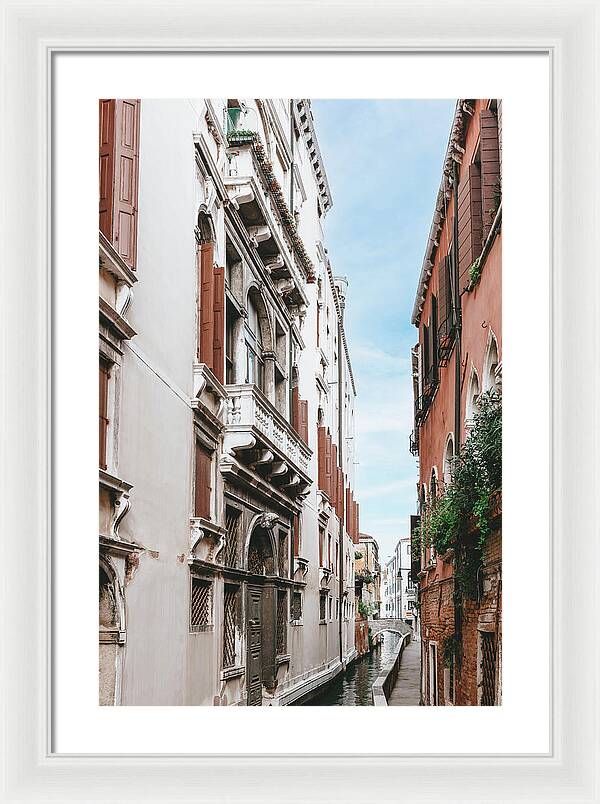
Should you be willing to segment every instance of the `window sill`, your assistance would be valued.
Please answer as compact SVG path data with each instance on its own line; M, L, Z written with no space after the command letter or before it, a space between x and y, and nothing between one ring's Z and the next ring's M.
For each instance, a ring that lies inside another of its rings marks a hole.
M278 655L276 658L276 663L277 665L281 665L287 663L289 664L291 661L291 655L289 654L281 654L283 655Z

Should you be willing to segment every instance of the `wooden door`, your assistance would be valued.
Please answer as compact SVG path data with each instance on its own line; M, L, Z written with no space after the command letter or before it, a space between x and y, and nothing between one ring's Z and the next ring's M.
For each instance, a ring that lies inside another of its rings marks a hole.
M246 669L247 681L247 705L252 706L262 706L262 588L258 586L248 586L247 611L247 665Z

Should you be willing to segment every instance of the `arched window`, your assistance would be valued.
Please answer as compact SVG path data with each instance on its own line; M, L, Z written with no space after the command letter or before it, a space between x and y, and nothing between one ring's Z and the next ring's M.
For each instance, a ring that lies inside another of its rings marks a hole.
M262 390L264 390L264 367L262 337L259 313L255 294L250 293L248 297L247 309L248 315L246 325L246 349L247 353L246 370L246 383L254 383Z
M495 392L499 390L498 375L497 377L499 361L498 346L496 338L492 332L490 332L490 339L484 363L483 382L483 390Z
M448 486L452 481L454 462L454 444L453 435L450 433L447 439L444 453L443 468L443 478L444 486Z
M472 426L474 418L478 410L478 401L481 391L479 380L476 370L472 367L471 375L467 391L466 406L466 426L468 427Z
M437 472L435 467L432 468L430 483L430 500L432 504L434 503L437 498L438 494L438 489Z

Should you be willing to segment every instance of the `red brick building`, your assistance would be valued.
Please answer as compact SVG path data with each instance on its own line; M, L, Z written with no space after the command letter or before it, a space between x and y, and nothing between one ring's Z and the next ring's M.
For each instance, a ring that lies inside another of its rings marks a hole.
M501 490L491 496L488 516L489 530L479 554L472 549L480 537L479 520L473 515L460 547L454 542L438 555L433 542L427 540L425 522L452 483L454 470L486 394L499 400L501 389L502 343L501 293L502 212L501 191L501 101L460 99L456 109L412 317L419 334L412 356L416 427L411 437L411 451L419 457L418 516L413 518L413 575L419 578L422 649L422 703L426 705L498 705L501 700ZM468 557L474 581L472 593L464 594L457 580Z

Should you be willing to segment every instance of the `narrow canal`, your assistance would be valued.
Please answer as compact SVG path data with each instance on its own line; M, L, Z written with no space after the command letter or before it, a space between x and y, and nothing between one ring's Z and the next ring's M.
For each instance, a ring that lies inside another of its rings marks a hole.
M398 644L400 634L393 632L383 632L383 642L370 653L353 662L345 673L340 673L320 695L307 701L304 705L313 706L373 706L371 687L380 672L381 668L387 664Z

